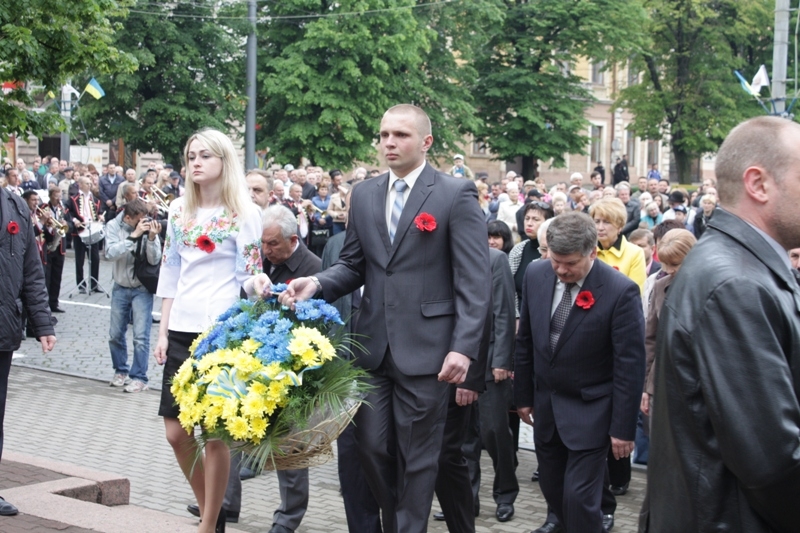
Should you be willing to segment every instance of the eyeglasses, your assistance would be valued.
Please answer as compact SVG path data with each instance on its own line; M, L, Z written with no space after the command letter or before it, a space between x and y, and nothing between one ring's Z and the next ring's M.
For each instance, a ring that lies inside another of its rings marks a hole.
M546 255L544 254L548 253L548 247L538 247L538 250L541 255Z
M549 204L545 202L539 201L533 201L528 205L533 205L533 206L542 210L548 211L552 211L552 206Z

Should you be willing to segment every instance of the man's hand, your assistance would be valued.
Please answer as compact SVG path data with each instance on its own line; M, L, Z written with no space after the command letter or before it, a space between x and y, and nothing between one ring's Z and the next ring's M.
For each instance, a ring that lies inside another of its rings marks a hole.
M106 205L109 207L111 207L113 204L112 200L108 199L110 200L106 200Z
M443 364L442 369L438 375L438 380L458 385L465 381L471 360L468 356L452 351L447 354Z
M511 377L511 371L505 369L499 368L493 368L492 371L494 378L495 383L498 383L507 379Z
M468 390L470 389L456 388L456 401L457 405L462 406L466 406L471 404L477 400L479 395L476 391Z
M49 335L47 336L43 336L39 338L42 347L43 353L47 353L51 351L54 347L57 339L56 339L55 335Z
M296 278L289 284L287 289L280 295L278 299L281 304L294 309L295 302L308 300L316 294L317 290L316 284L308 277Z
M611 446L615 459L619 460L619 459L630 456L634 448L634 442L621 440L611 436Z
M641 412L645 415L650 415L650 398L648 392L643 392L640 407Z
M161 233L162 225L155 219L150 222L149 232L148 233L148 238L150 241L154 241L156 237Z
M533 427L533 407L517 407L517 411L518 415L523 422Z
M130 236L135 239L146 233L150 230L151 222L147 220L143 217L139 221Z

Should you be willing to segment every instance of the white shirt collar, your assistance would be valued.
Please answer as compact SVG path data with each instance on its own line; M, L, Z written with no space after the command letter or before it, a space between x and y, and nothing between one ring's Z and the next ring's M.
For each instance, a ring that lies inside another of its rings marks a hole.
M423 161L421 165L402 178L408 186L407 190L412 190L418 178L425 167L427 161ZM394 187L394 183L400 178L394 174L394 173L390 168L389 175L389 191L392 191Z

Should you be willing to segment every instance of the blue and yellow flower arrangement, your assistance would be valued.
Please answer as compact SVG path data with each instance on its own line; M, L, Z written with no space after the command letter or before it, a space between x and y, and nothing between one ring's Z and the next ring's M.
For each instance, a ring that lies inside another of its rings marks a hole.
M300 301L293 310L283 306L273 297L256 301L240 300L218 317L213 326L199 336L190 348L191 357L185 361L173 378L171 390L180 408L179 422L189 432L199 425L201 444L209 439L221 439L233 448L244 448L259 469L274 467L277 458L293 453L313 454L312 443L295 437L307 429L310 419L318 422L320 412L349 421L368 386L365 381L366 372L340 356L355 341L341 333L342 320L336 308L321 300ZM286 285L273 285L272 292L274 296L285 290ZM293 441L293 446L285 446L286 441Z

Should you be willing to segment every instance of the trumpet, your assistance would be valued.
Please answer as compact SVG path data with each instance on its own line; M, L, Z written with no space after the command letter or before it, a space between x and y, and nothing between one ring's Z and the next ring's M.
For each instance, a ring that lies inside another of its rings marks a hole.
M157 204L159 210L166 214L169 210L170 203L174 200L174 195L165 193L157 187L152 186L149 193L146 196L146 201Z
M319 208L315 205L312 203L307 206L307 209L313 210L319 213L320 213L321 217L326 217L327 215L327 211Z
M43 207L39 206L36 210L39 217L47 220L46 225L56 230L57 233L60 237L64 237L66 235L68 228L67 224L59 221L54 217L47 214Z

